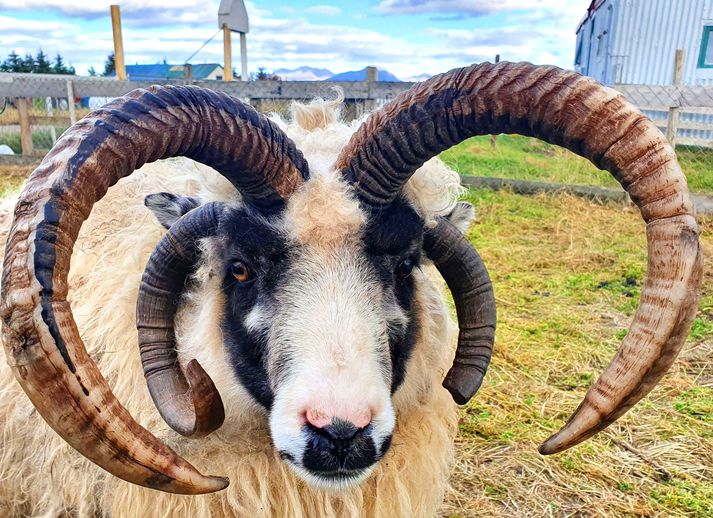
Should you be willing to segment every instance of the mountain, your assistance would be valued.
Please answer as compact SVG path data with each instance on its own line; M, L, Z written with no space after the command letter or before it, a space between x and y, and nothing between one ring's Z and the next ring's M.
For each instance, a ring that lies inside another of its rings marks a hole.
M366 81L366 72L367 68L356 71L350 71L337 74L325 79L327 81ZM400 82L402 81L386 70L378 69L378 81L395 82Z
M274 74L278 76L283 80L288 81L321 81L333 75L333 72L323 68L317 68L306 66L302 66L295 69L286 69L284 68L275 70Z
M404 81L409 82L417 82L422 81L428 79L433 76L429 74L424 73L419 75L405 78Z

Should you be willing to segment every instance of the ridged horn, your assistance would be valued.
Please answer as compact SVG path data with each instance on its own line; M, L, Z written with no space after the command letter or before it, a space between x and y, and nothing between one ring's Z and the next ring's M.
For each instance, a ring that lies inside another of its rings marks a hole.
M648 252L648 275L634 319L615 358L591 388L567 424L539 448L543 454L557 453L580 442L609 425L645 396L666 372L683 345L692 323L700 294L702 259L698 238L699 232L685 179L672 148L655 125L615 91L577 73L550 66L503 62L494 65L487 63L451 71L418 84L370 116L347 144L337 161L337 167L353 185L363 205L377 210L392 201L415 170L431 157L473 135L512 133L532 136L566 148L590 160L595 166L610 171L635 201L647 226Z
M148 90L136 90L85 117L66 132L32 174L19 197L7 242L2 277L2 336L7 358L15 375L40 414L71 446L107 471L127 481L168 492L194 494L213 492L227 487L228 479L204 476L135 421L117 399L87 352L67 301L67 279L72 251L82 223L87 219L94 203L103 197L110 186L145 163L167 157L184 155L216 168L240 190L247 202L266 212L275 212L308 175L307 162L282 131L248 106L224 94L193 87L153 87Z
M138 339L142 365L150 394L163 419L177 432L185 436L195 438L204 436L221 427L225 417L223 404L220 395L209 376L195 359L190 361L186 367L186 376L181 370L177 355L174 328L174 320L178 304L188 278L193 271L200 253L200 240L214 234L217 228L223 205L218 203L208 203L190 211L171 226L150 257L141 280L137 301L137 321Z
M445 378L443 384L458 404L465 404L473 397L480 387L491 359L495 335L496 321L496 306L492 284L485 266L476 250L459 230L445 218L438 218L436 226L425 231L423 247L428 257L432 260L444 279L453 297L458 319L459 333L455 356L452 366Z

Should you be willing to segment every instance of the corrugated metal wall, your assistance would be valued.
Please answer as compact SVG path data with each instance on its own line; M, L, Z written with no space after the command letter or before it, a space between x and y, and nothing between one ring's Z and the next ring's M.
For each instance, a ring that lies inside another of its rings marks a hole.
M583 26L578 33L577 51L579 56L579 64L574 64L577 70L607 84L619 83L630 84L670 84L672 80L674 59L676 48L686 48L686 61L684 71L684 84L713 84L713 69L697 69L704 25L713 25L713 0L607 0Z

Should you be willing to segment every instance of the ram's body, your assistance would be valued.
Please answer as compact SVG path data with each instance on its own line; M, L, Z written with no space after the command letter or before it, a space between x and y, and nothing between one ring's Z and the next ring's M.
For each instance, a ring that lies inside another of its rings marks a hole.
M197 195L204 201L236 197L234 189L211 169L184 159L172 159L148 165L116 186L94 208L76 243L70 275L70 300L81 333L91 355L119 398L136 420L196 465L197 469L230 477L231 484L225 491L203 496L179 496L145 489L115 478L84 458L55 433L36 412L3 360L0 364L0 516L53 516L65 514L84 516L307 516L432 516L442 500L452 459L457 410L440 382L452 359L456 332L443 297L440 278L430 263L419 273L417 301L422 325L404 382L393 399L398 420L391 449L369 479L358 487L339 492L313 489L300 480L280 458L271 443L267 414L244 391L228 366L220 335L221 297L217 279L199 269L197 286L188 294L178 319L179 354L183 360L197 358L214 380L226 406L226 421L222 428L205 439L193 440L176 435L160 418L147 390L137 348L135 320L137 293L145 263L164 231L143 203L144 195L160 191ZM308 158L313 176L324 175L324 182L330 183L329 168L357 125L335 123L329 105L296 110L297 124L280 124ZM410 199L425 217L451 211L459 188L457 176L436 159L426 164L406 188ZM2 220L2 244L10 223L8 212L15 202L8 200ZM340 207L316 207L324 219Z

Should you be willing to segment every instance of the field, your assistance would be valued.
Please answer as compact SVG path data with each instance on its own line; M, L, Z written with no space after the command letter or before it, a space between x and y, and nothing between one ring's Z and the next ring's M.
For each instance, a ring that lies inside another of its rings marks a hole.
M489 136L469 139L441 154L441 158L463 175L486 176L572 184L603 186L614 186L618 185L609 173L597 169L586 160L559 147L550 145L538 140L519 136L500 135L494 148ZM713 150L706 148L683 146L677 146L677 152L680 163L687 176L690 190L694 192L713 194Z
M617 423L585 443L557 456L541 457L535 447L565 422L592 382L614 355L636 308L646 269L645 227L635 208L618 205L601 205L567 195L526 197L506 192L470 191L465 197L477 207L477 220L469 235L491 272L498 304L498 326L494 358L484 387L463 411L458 442L458 461L443 516L680 516L713 517L713 277L708 258L700 308L684 351L657 388ZM443 159L461 173L563 183L614 186L611 176L564 150L528 138L500 136L494 149L488 136L471 139L442 154ZM713 156L706 150L679 148L678 155L692 191L713 193ZM702 220L702 244L706 259L713 254L713 220Z
M498 326L494 358L483 388L462 413L458 443L458 462L452 480L453 489L444 511L444 516L713 516L713 276L706 274L700 310L687 345L671 371L652 394L610 428L584 444L557 456L541 457L536 446L564 423L596 376L612 358L633 314L644 278L646 256L644 226L635 210L613 205L603 206L570 196L532 197L478 190L466 197L478 207L478 218L469 235L491 271L498 305ZM713 255L713 222L704 220L702 241L706 257Z
M494 358L485 384L472 403L463 409L457 446L458 459L451 482L452 488L442 509L443 517L532 516L678 516L713 517L713 276L707 259L703 298L688 343L671 371L651 394L611 427L585 443L557 456L541 457L536 446L565 422L597 375L611 359L631 320L645 276L646 252L644 226L635 208L618 205L602 205L566 195L526 197L504 192L476 190L464 196L477 207L477 222L468 234L491 271L498 303L498 328ZM499 137L494 149L487 137L470 140L443 154L443 158L462 173L569 183L614 185L607 175L559 149L519 137ZM698 151L682 150L681 157L693 191L713 193L712 167L705 166L710 157ZM0 175L0 191L17 186L30 167L16 167ZM713 257L713 220L702 220L702 242L706 258Z

